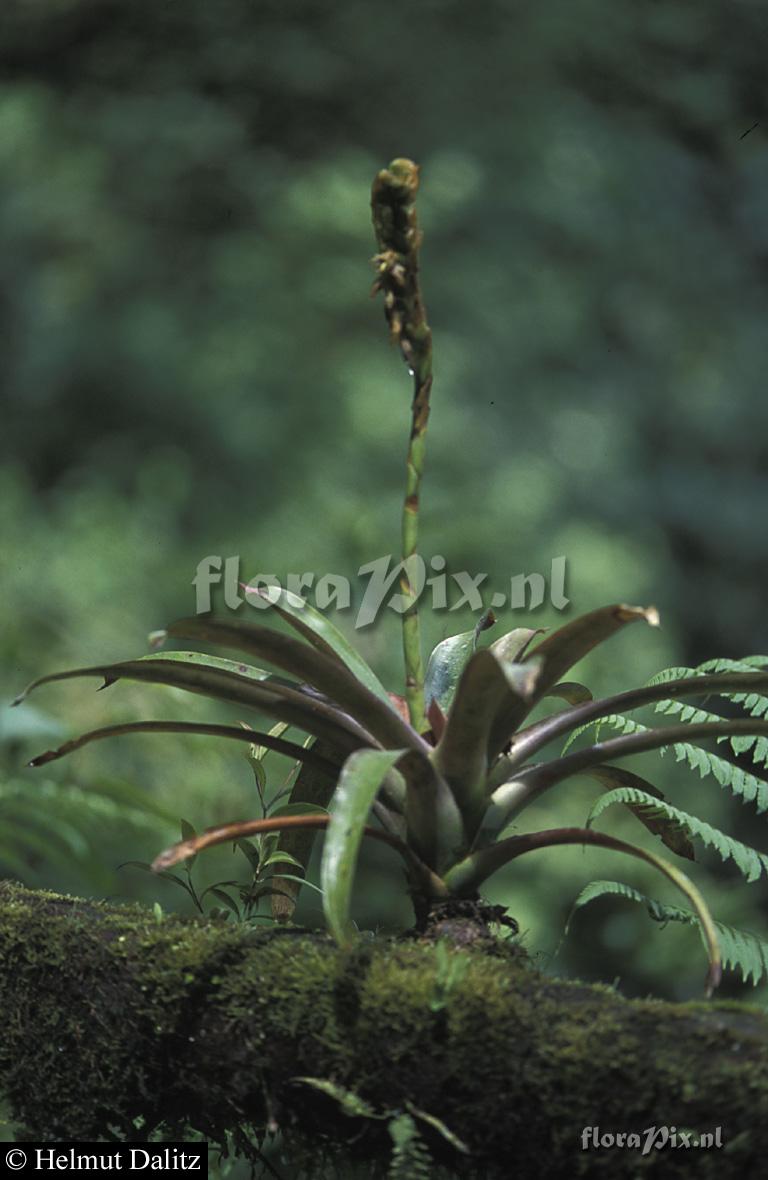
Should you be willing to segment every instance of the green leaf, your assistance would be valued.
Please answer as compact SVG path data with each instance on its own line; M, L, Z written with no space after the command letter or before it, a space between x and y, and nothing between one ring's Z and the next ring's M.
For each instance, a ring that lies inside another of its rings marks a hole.
M265 734L250 728L192 722L168 721L141 721L113 725L90 731L66 742L57 748L36 756L27 764L32 767L38 767L65 756L91 742L112 737L140 733L178 733L184 735L202 735L247 742L253 744L255 739L261 743L261 747L271 749L302 762L309 762L330 772L334 771L334 765L302 746L274 735L270 732ZM142 809L152 810L167 820L171 814L158 808L149 797L137 789L126 787L126 802L131 789L134 793L136 806L143 797Z
M407 1100L406 1105L411 1114L425 1122L434 1130L435 1130L456 1150L464 1154L469 1154L470 1150L465 1143L456 1136L447 1126L442 1120L420 1109Z
M490 763L489 752L493 729L499 717L531 697L537 682L538 666L503 662L489 649L480 649L471 657L461 676L443 735L435 751L434 760L437 770L448 782L464 819L468 837L474 835L486 805L486 780Z
M728 789L746 802L754 803L758 814L768 810L768 782L723 758L695 745L684 742L677 742L672 746L676 762L684 761L692 770L697 770L702 778L709 775L715 778L719 785ZM725 728L724 735L729 736L730 730Z
M768 720L739 719L712 723L673 726L650 729L632 724L636 732L606 740L519 772L517 778L528 785L530 800L556 783L599 764L656 749L661 750L672 746L678 761L685 760L702 775L712 774L719 783L749 802L754 802L759 812L768 809L768 783L722 758L683 740L687 737L715 738L754 733L768 735ZM616 718L619 724L626 725L626 718Z
M597 800L590 812L587 822L587 828L609 807L618 802L630 807L637 812L643 811L649 820L666 818L670 822L680 826L689 836L700 840L705 846L713 848L723 860L732 860L750 883L758 879L764 871L768 874L768 856L730 837L698 818L676 808L665 801L654 797L643 790L626 786L609 791Z
M118 869L122 869L128 867L138 869L143 871L170 881L180 887L191 896L193 896L192 890L187 882L169 871L161 870L154 870L152 866L146 862L135 860L130 860L117 865Z
M563 748L562 755L564 756L577 739L586 732L593 731L594 739L598 740L603 726L616 730L625 735L649 732L649 726L636 721L621 714L611 714L600 718L579 727L570 735Z
M679 869L655 853L592 829L576 828L559 828L509 837L487 848L474 852L445 876L445 884L457 896L473 896L481 884L499 869L520 856L539 849L572 844L595 845L630 855L653 866L665 876L687 897L699 919L709 959L709 969L706 985L707 995L711 994L721 978L720 953L713 919L704 898L691 880Z
M181 840L195 839L196 834L196 830L192 824L182 818L180 821ZM196 859L194 856L185 863L185 870L189 873Z
M180 821L181 839L188 839L196 837L196 830L193 825L183 818Z
M272 609L318 650L338 660L347 667L354 677L384 701L388 703L388 695L375 674L338 628L302 598L284 589L271 588L267 590L257 590L246 593L246 600L251 596L258 596L262 602L267 602Z
M240 850L246 858L255 877L258 874L261 862L260 855L258 849L250 840L244 839L239 839L235 841L235 848Z
M690 860L695 860L695 854L686 825L680 820L663 809L648 807L643 804L638 805L632 799L620 800L651 833L659 837L668 848L680 856ZM638 791L662 802L666 799L662 792L642 778L622 768L605 765L597 765L584 772L599 782L607 792L625 788ZM585 826L591 826L592 815Z
M654 712L667 716L675 716L679 718L680 722L700 724L706 722L720 722L727 719L721 714L717 714L705 709L687 703L679 699L666 699L660 701L655 705Z
M234 899L222 889L217 886L210 886L206 892L209 892L220 901L222 905L232 912L239 920L241 916L239 907Z
M299 868L303 870L305 867L300 860L284 850L285 849L281 849L269 855L264 861L262 867L266 869L268 867L275 864L282 864L291 865Z
M715 722L724 720L723 715L710 712L683 702L678 699L665 699L657 703L655 711L668 716L678 716L682 722L690 723ZM728 741L734 753L738 755L743 755L751 752L751 760L757 765L765 765L768 761L768 738L755 735L717 739L721 741ZM719 695L742 706L751 717L764 717L768 712L768 696L758 692L736 692L722 690ZM700 669L691 669L691 675L696 675ZM739 664L742 669L750 665ZM722 663L727 661L716 661Z
M476 637L474 630L447 637L433 649L428 662L425 677L425 700L428 706L431 700L436 700L443 712L447 712L453 699L460 675L475 649Z
M200 640L236 649L265 660L323 693L354 718L382 744L421 748L423 744L411 728L404 722L388 700L384 700L351 674L347 667L318 649L291 636L267 627L236 621L221 621L202 615L179 620L168 628L169 636Z
M344 712L305 692L246 664L191 652L165 652L160 655L150 654L133 661L75 669L42 677L30 685L17 699L18 704L32 690L44 684L77 677L102 676L106 687L121 679L160 684L254 708L319 736L329 736L347 750L370 744L370 735Z
M425 680L425 699L428 705L431 700L436 700L442 711L447 713L452 703L459 680L466 665L477 648L479 631L477 625L473 630L448 637L435 647L429 659ZM499 659L514 663L538 631L520 627L502 636L491 645L490 649Z
M768 942L751 932L732 927L715 920L715 926L724 966L739 972L745 981L756 986L768 975ZM608 895L618 896L645 906L651 918L660 923L675 922L700 927L697 915L692 911L662 903L621 882L603 880L590 882L576 898L567 921L565 930L567 934L575 914L580 908L601 897Z
M388 1129L393 1142L393 1151L386 1180L429 1180L434 1174L434 1164L431 1156L419 1133L412 1115L407 1113L399 1113L389 1121Z
M653 626L658 626L658 613L654 607L644 608L618 604L613 604L578 617L549 635L524 655L524 662L537 661L541 666L536 690L531 700L525 705L519 704L516 711L512 711L505 717L506 731L494 734L496 754L506 745L535 704L560 681L561 677L593 649L627 625L642 620Z
M573 706L589 702L593 700L592 692L585 686L577 682L565 682L561 681L550 688L543 694L543 698L553 697L564 700L569 704Z
M462 814L452 791L431 760L414 751L408 751L401 760L398 767L406 782L405 806L404 811L408 843L424 863L439 873L463 854L467 844Z
M330 774L309 765L304 765L295 780L290 795L290 802L282 807L277 814L297 814L289 809L327 808L336 786L341 766L335 767ZM317 832L310 829L283 831L279 836L278 848L285 851L306 873L309 864ZM293 882L288 882L284 874L277 873L274 879L279 891L271 896L271 914L278 922L290 921L295 909L298 886ZM317 741L315 748L329 761L339 759L339 751L334 747Z
M537 634L541 634L544 629L516 628L498 638L490 645L490 649L499 660L509 663L515 663L522 662L526 651Z
M349 1117L374 1118L382 1118L372 1107L355 1093L329 1080L304 1076L299 1076L291 1079L294 1083L302 1083L332 1098L338 1103L342 1113Z
M260 762L266 757L271 747L253 742L251 749L251 756L253 760ZM278 722L268 730L268 737L281 738L290 727L285 722Z
M288 817L302 815L328 815L328 808L319 803L312 803L307 800L297 799L281 806L270 813L270 819L284 817Z
M718 694L732 696L741 689L753 691L768 687L768 675L746 665L747 670L737 670L724 673L680 677L664 682L653 683L606 698L574 706L533 724L518 733L513 740L510 760L514 766L519 766L552 740L565 734L572 733L568 746L587 725L603 718L672 697ZM669 671L674 673L696 671L676 668Z
M335 804L325 838L321 868L321 884L324 894L324 909L331 932L342 946L351 942L352 930L349 915L350 902L355 868L362 836L371 807L384 779L404 752L363 750L355 753L345 762L335 794Z
M274 833L287 828L308 827L316 829L326 829L330 822L330 817L317 808L316 813L262 818L225 824L208 829L191 840L178 842L158 855L152 863L151 868L153 872L160 873L207 848L226 842L233 843L250 836ZM420 870L424 869L401 839L389 832L366 827L363 834L383 842L396 849L411 869Z
M278 878L273 878L273 883L278 881L283 882L288 881L296 884L298 890L303 887L309 888L322 896L323 890L312 882L303 877L299 877L289 873L284 873Z

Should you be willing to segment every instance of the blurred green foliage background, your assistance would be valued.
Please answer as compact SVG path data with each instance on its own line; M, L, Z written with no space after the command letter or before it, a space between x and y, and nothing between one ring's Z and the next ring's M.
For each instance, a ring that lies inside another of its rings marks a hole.
M565 554L572 612L619 600L658 604L663 630L628 629L583 672L600 692L632 686L663 666L768 651L765 615L768 401L764 396L768 278L768 97L764 82L768 9L759 1L677 0L559 4L292 0L6 0L0 11L0 388L2 415L0 650L9 700L32 675L144 652L148 631L194 609L194 568L205 554L241 555L244 574L328 571L353 577L363 563L396 551L410 387L399 357L387 347L382 306L371 303L369 188L374 171L399 154L422 163L423 280L435 337L436 375L422 523L423 553L445 555L450 569L487 573L493 591ZM22 770L25 759L60 737L121 719L214 716L212 706L170 691L122 684L97 697L85 681L47 689L27 707L1 713L0 872L54 888L184 906L172 887L117 865L150 856L175 837L178 815L199 826L254 814L253 778L241 751L203 738L135 737L92 746L45 770ZM693 931L662 930L618 901L581 914L557 958L553 957L572 898L593 877L620 877L669 900L665 885L609 855L557 849L499 876L491 890L519 918L531 948L550 969L613 980L632 994L699 995L705 962ZM766 851L766 819L674 767L648 760L649 772L676 802ZM357 917L372 929L409 920L394 856L367 850ZM735 874L702 854L715 916L766 934L764 885L742 886ZM398 619L391 613L355 638L393 690L401 680ZM539 819L583 823L592 793L577 781L541 803ZM437 612L423 623L431 642L473 624L470 614ZM195 866L203 881L232 875L231 853L218 851ZM532 615L502 615L501 625L553 625L559 617L546 607ZM630 817L611 829L641 842L646 836ZM308 897L299 918L318 921L318 904ZM288 769L272 759L276 787Z

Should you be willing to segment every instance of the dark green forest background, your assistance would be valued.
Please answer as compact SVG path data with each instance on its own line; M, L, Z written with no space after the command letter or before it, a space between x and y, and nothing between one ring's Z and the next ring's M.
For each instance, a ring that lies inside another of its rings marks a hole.
M0 378L2 414L0 651L8 700L34 674L145 652L147 632L194 610L194 568L205 554L241 555L244 573L346 573L397 548L410 386L399 356L387 344L382 306L369 300L373 246L368 204L372 174L397 154L422 163L423 281L435 337L436 374L422 521L423 554L446 556L450 569L488 573L492 590L566 555L573 612L617 600L658 605L661 631L631 629L592 661L587 673L600 691L630 687L664 666L768 651L765 615L768 417L765 387L768 296L768 7L749 0L582 0L572 3L335 0L4 0L0 13ZM0 873L56 888L184 907L182 892L118 864L149 857L175 837L180 815L198 826L254 814L253 776L240 750L198 738L136 736L90 747L47 769L23 770L24 760L64 736L118 719L214 716L213 707L166 689L122 685L98 696L85 681L47 689L23 709L1 713ZM621 877L666 899L664 884L608 854L557 849L496 878L489 892L510 906L543 966L674 997L700 994L705 961L693 931L663 930L617 901L581 915L555 958L570 901L592 877ZM767 851L766 819L671 764L652 772L676 802ZM714 916L766 935L766 891L702 854ZM387 929L408 918L394 857L367 851L357 915L362 926ZM393 690L402 678L397 617L355 636ZM582 824L592 795L577 781L546 804ZM473 624L472 615L438 612L423 623L432 642ZM201 881L232 875L232 854L219 851L196 865ZM553 625L561 615L547 610L502 616L501 625ZM631 816L610 830L645 839ZM308 896L299 917L318 922L319 905ZM273 783L282 783L288 766L273 758Z

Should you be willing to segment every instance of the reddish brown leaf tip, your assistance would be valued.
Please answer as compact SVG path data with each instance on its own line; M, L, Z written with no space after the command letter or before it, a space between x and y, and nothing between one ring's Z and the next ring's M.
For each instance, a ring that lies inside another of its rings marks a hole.
M387 696L402 720L409 724L410 720L407 702L403 696L389 692Z
M446 716L438 702L433 698L429 704L427 711L427 718L430 724L435 744L441 740L446 724Z
M185 859L193 853L192 849L188 848L186 842L174 846L165 850L156 857L151 864L151 868L153 872L160 872L171 867L180 861Z
M38 767L56 759L59 753L55 750L49 750L33 758L27 763L28 767Z
M617 609L618 618L623 622L629 622L634 619L642 617L652 627L660 627L660 616L658 610L655 606L640 607L622 604Z

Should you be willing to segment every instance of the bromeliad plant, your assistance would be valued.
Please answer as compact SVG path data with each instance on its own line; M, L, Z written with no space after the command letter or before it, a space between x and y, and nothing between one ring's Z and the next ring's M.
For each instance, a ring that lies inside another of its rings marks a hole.
M190 732L260 744L294 758L300 766L287 806L259 819L221 826L184 840L158 856L153 867L160 872L212 845L278 832L283 861L273 900L274 915L289 919L316 832L324 831L321 883L327 924L342 945L353 937L350 904L356 861L363 836L383 841L400 853L419 929L454 903L476 903L482 886L495 871L533 850L573 844L600 846L646 861L678 887L692 909L669 908L615 882L594 883L578 904L611 890L647 903L654 917L698 923L709 956L708 993L720 979L722 959L757 979L766 965L765 947L755 938L717 925L695 884L665 856L594 829L591 822L613 803L627 808L676 856L693 860L696 839L734 861L751 881L768 869L768 858L668 803L653 785L614 763L649 750L674 749L675 755L763 811L768 808L768 782L737 764L696 744L700 738L730 743L733 752L763 767L768 760L768 658L714 662L696 669L674 668L641 687L598 701L581 685L564 678L588 652L631 624L657 625L655 609L613 604L575 619L542 639L536 630L520 627L488 644L480 641L494 620L486 615L472 632L448 638L436 647L423 670L416 591L410 575L417 550L419 499L432 380L432 343L418 278L419 236L415 208L419 168L401 158L376 175L371 203L378 248L374 261L391 332L413 376L414 394L402 525L405 697L390 695L367 664L328 619L287 590L261 594L294 634L226 617L198 616L174 623L162 637L227 647L277 670L190 651L159 651L131 661L48 675L30 686L77 676L102 676L106 685L124 678L173 686L255 710L281 723L268 734L234 726L155 721L112 726L85 734L33 760L38 766L99 738L135 732ZM505 831L540 794L573 776L590 776L601 792L588 824L505 836ZM685 702L712 697L741 705L738 720ZM642 725L626 715L649 705L675 721L670 726ZM531 717L538 704L551 696L565 701L563 710L537 720ZM311 737L305 745L285 736L286 726ZM551 752L554 741L569 739L561 754ZM601 740L598 725L617 731ZM571 749L574 738L587 736L586 744Z

